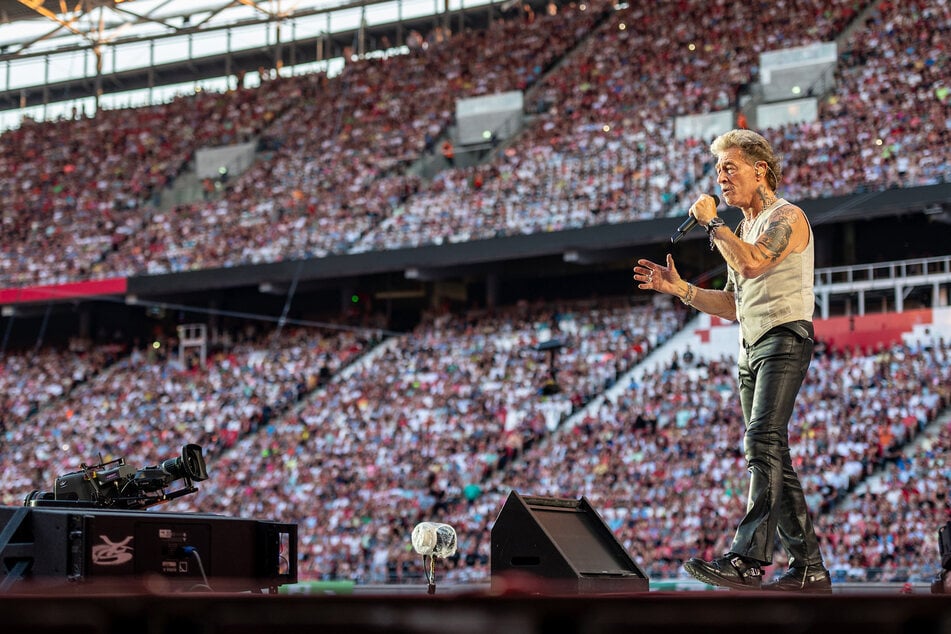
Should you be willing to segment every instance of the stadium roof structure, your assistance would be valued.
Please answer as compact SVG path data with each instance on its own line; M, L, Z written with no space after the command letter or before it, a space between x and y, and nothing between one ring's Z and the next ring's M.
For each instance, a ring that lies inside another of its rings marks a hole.
M4 55L23 55L45 49L36 45L48 41L59 47L84 42L88 45L106 44L122 38L156 34L156 30L169 33L193 31L226 23L246 22L250 19L273 20L291 18L300 10L338 6L344 4L338 1L276 0L0 0L0 46L4 47Z
M97 108L99 96L226 77L242 70L281 68L339 57L349 46L358 54L402 43L410 29L426 29L437 21L459 20L459 26L484 22L491 11L505 8L512 0L0 0L0 111L21 110L85 98L94 99Z

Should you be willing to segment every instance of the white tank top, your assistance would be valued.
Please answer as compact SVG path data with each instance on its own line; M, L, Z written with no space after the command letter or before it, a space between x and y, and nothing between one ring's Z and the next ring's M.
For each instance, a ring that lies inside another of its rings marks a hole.
M813 292L814 274L814 236L809 225L809 239L806 248L800 253L791 253L777 266L756 278L745 278L735 271L728 269L734 287L737 317L740 325L741 343L754 344L770 329L781 324L802 320L812 321L816 299ZM753 245L768 226L773 211L790 203L781 197L758 215L743 233L742 240Z

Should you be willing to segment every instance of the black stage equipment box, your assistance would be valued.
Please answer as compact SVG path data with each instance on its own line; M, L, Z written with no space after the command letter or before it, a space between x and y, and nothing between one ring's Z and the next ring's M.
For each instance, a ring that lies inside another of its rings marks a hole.
M526 585L519 590L529 590L534 586L543 592L566 593L622 594L649 591L649 578L637 565L584 496L577 500L524 496L513 490L507 499L491 531L491 569L493 590L503 592L514 583Z
M951 571L951 522L947 522L945 526L941 526L938 531L939 553L942 568L947 571Z
M297 525L207 514L192 514L123 510L117 511L83 508L35 508L25 507L0 507L0 592L11 590L14 585L29 588L47 588L69 583L92 590L96 585L113 591L118 586L130 590L139 582L153 589L179 591L276 591L277 586L297 582Z

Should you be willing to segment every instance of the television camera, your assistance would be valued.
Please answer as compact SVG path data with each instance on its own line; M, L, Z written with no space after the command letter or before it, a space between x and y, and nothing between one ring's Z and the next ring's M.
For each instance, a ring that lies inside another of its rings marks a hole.
M24 505L34 507L81 507L135 510L166 502L198 491L193 482L206 480L208 476L201 446L194 444L185 444L180 457L168 459L157 465L136 469L120 458L92 466L81 464L81 470L57 476L52 491L34 490L25 497ZM169 492L164 490L179 479L185 481L182 488Z

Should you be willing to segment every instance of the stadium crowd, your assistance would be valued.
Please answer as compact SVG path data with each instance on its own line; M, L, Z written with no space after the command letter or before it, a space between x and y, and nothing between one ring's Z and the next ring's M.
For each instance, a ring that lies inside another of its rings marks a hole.
M759 52L836 37L869 3L800 1L759 29L747 4L685 0L612 9L607 2L564 6L557 14L497 21L486 32L443 36L404 55L350 62L342 74L270 79L259 88L190 96L150 108L110 111L53 124L29 123L0 137L0 162L11 176L0 185L5 240L0 259L0 286L44 284L109 276L168 272L564 229L679 213L678 202L712 190L705 142L673 143L673 116L733 107L743 86L755 80ZM5 353L0 360L0 501L10 505L84 463L121 456L134 465L156 464L190 441L206 447L212 479L175 508L300 522L301 578L350 578L362 582L419 581L423 572L407 536L420 520L447 521L459 531L460 555L450 562L452 579L473 580L487 577L490 525L510 490L553 496L586 495L653 578L677 577L684 558L720 554L746 498L740 422L730 359L689 359L683 354L564 424L682 326L684 312L623 303L522 305L490 314L432 315L410 334L379 343L366 336L298 330L233 337L202 363L139 347ZM932 572L935 528L949 516L946 492L929 479L949 471L942 454L948 429L916 451L908 447L950 402L951 352L944 341L928 347L827 353L814 360L796 413L791 445L831 567L840 578L926 579ZM937 0L879 4L843 50L835 93L822 98L820 121L764 131L786 157L789 197L802 198L947 181L951 176L949 96L944 38L951 24L948 5ZM451 125L453 98L524 88L539 111L527 129L490 164L444 171L428 184L407 171ZM220 198L160 211L153 204L199 148L257 137L268 152Z
M450 171L437 177L430 187L413 197L388 220L360 240L357 250L392 248L576 228L596 224L625 222L684 212L680 201L714 189L710 173L712 161L705 143L698 140L674 142L674 117L734 108L740 88L755 80L759 52L831 39L856 15L855 3L796 3L775 14L756 13L757 28L749 28L755 16L744 4L689 2L633 4L616 12L530 94L529 102L551 106L491 165ZM657 28L669 24L678 24L678 29Z
M40 123L27 120L18 128L0 135L0 165L7 176L0 185L0 201L3 207L4 248L0 252L0 284L5 287L59 283L67 281L123 275L133 271L104 264L103 259L111 252L144 248L139 241L145 217L162 190L171 185L198 148L240 142L254 137L298 96L296 86L286 82L265 90L243 89L222 93L200 93L156 106L116 110L102 110L93 117L78 116L73 119Z
M820 97L820 120L763 131L786 157L786 194L794 200L948 180L949 88L942 71L947 54L942 41L951 21L946 4L935 0L876 4L847 1L795 3L751 29L754 14L745 4L686 1L614 8L608 3L566 4L553 14L495 20L486 31L445 32L408 54L350 61L338 77L315 74L265 80L259 88L184 97L164 106L97 113L96 117L25 126L0 136L0 159L12 175L3 190L5 228L13 240L0 259L0 284L9 287L82 279L169 272L539 232L681 214L682 202L714 189L705 140L674 141L673 117L735 107L740 92L757 80L758 53L835 38L861 14L865 22L844 43L834 92ZM453 98L525 89L529 109L539 111L518 137L487 165L446 170L430 184L408 169L417 158L436 152L437 140L452 122ZM170 184L197 148L258 136L269 151L220 198L158 211L147 201ZM891 87L907 80L910 90L896 91ZM680 24L677 29L657 29L657 24Z
M827 558L840 580L875 581L906 581L909 577L909 571L919 569L922 557L937 562L936 528L946 525L949 520L949 502L946 484L951 476L946 449L951 441L951 425L945 424L908 451L893 456L886 464L886 468L831 513L821 518L828 552Z
M736 519L745 511L747 482L742 445L743 432L732 359L693 360L691 355L674 356L668 367L628 384L627 389L584 415L546 445L533 450L486 486L486 495L495 501L489 508L500 509L508 490L557 497L585 495L600 512L629 552L636 553L652 578L677 578L683 561L692 556L712 558L728 550ZM900 459L901 452L951 401L951 348L944 341L919 356L902 347L863 354L851 352L825 355L814 360L789 433L794 462L815 509L820 538L835 550L828 563L842 579L855 552L839 543L835 509L866 478ZM918 547L891 571L919 581L931 576L937 529L951 509L938 504L926 518L918 519L913 503L897 511L882 538L901 543L915 541ZM783 570L783 556L777 552L774 569ZM466 535L468 545L483 538L477 533ZM466 527L465 511L457 521Z
M219 476L196 497L195 507L222 513L248 512L262 516L298 517L302 576L365 579L373 566L378 580L416 569L406 550L406 538L421 514L438 513L459 496L475 496L487 474L505 468L518 455L557 426L565 416L597 394L679 327L682 314L653 307L603 306L519 306L495 315L442 316L426 322L344 380L332 382L294 416L276 422L265 433L247 437L236 451L221 457ZM561 350L538 345L552 340L562 342Z
M840 58L837 76L838 89L821 103L820 121L771 131L770 142L786 156L788 192L796 198L813 198L844 193L950 182L951 178L951 85L945 70L949 53L945 39L951 28L951 8L944 2L917 0L913 2L880 2L861 27L852 33Z
M221 343L202 366L193 354L183 363L161 352L93 350L82 360L70 351L4 354L1 377L9 394L48 392L41 405L13 407L0 436L3 504L18 504L29 490L48 489L53 477L102 458L125 457L128 464L144 466L178 454L181 444L195 442L205 447L211 476L197 495L176 501L173 508L299 522L301 575L305 579L351 579L364 583L421 581L421 562L407 541L414 524L424 520L450 522L459 534L459 556L450 561L446 579L476 581L487 579L491 525L509 492L558 497L585 495L652 578L677 578L684 558L720 553L746 500L742 432L731 359L696 359L690 350L675 352L667 366L634 379L624 374L681 327L685 313L664 306L602 301L597 303L524 304L495 312L433 315L411 333L378 343L344 332L324 336L303 329L274 334L245 334ZM872 351L826 351L814 360L790 429L794 460L811 501L830 566L840 579L866 578L921 581L933 573L934 531L950 510L940 490L908 475L913 466L940 468L940 443L931 441L923 458L908 457L906 450L951 401L951 348L942 340L920 349L902 346ZM888 513L874 511L867 500L888 501ZM35 358L47 369L18 373Z
M23 496L31 490L51 490L56 476L78 470L81 463L91 464L123 457L133 467L144 467L181 454L182 445L195 442L213 455L234 444L239 437L267 425L271 417L292 406L371 344L371 337L346 331L327 334L297 328L274 338L271 333L227 336L207 355L204 367L195 348L181 359L173 343L157 348L134 347L120 355L113 344L92 350L82 359L73 353L53 350L4 355L0 369L0 381L13 407L3 415L4 425L0 442L0 501L6 505L22 503Z
M597 0L585 12L570 6L555 16L541 16L528 25L517 19L497 20L485 31L444 36L416 54L350 61L340 75L330 78L321 73L286 79L300 88L301 97L263 133L262 144L276 149L269 160L259 162L237 180L222 200L185 205L154 216L135 241L135 253L127 248L110 256L109 268L154 273L274 261L345 252L362 235L371 230L419 187L419 178L406 173L407 166L427 153L452 120L455 99L529 87L606 13L607 1Z
M42 348L38 350L10 352L2 356L2 370L0 374L0 432L19 425L50 403L62 398L75 387L84 383L116 360L117 354L121 354L121 347L97 346L88 351L85 345L76 350L61 350L53 348Z

